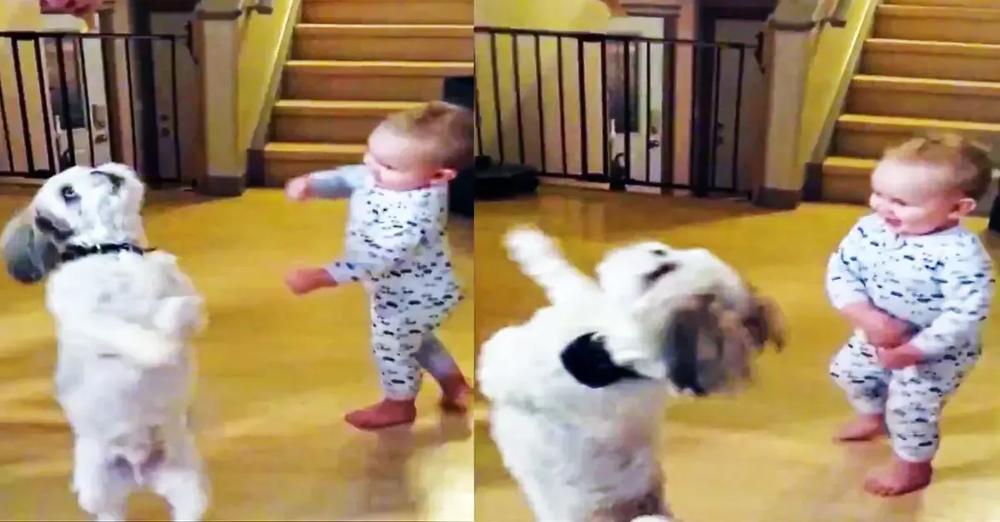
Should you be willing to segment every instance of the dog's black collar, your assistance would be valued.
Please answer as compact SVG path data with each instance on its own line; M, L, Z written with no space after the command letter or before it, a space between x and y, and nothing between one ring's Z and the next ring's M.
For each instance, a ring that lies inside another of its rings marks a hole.
M62 262L68 262L94 255L98 255L111 254L123 252L132 252L141 255L156 249L145 249L130 243L116 243L118 244L107 243L86 247L75 245L71 245L67 246L60 256Z
M579 336L566 347L561 354L561 358L564 368L580 383L591 388L602 388L627 379L643 379L647 378L630 368L617 365L611 358L602 340L594 332Z

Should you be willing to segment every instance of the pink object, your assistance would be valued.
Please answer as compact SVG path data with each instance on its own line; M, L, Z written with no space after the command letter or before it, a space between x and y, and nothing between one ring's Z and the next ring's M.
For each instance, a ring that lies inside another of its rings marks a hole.
M68 13L80 17L93 13L102 6L104 0L39 0L40 5L43 13L51 14L58 13Z

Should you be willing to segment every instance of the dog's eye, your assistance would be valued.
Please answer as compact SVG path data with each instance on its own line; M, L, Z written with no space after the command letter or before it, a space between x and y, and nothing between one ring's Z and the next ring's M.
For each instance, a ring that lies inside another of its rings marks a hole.
M666 250L662 249L656 249L651 251L652 254L659 257L665 257L669 254Z
M79 199L78 195L73 187L69 185L66 185L61 188L60 192L61 196L66 203Z
M662 276L670 273L677 269L678 265L674 263L667 262L662 264L655 270L644 276L644 281L647 286L653 283Z

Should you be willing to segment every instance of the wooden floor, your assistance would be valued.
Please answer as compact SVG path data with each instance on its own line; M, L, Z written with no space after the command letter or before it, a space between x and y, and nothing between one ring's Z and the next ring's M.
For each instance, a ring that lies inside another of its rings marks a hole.
M197 344L200 372L195 424L213 484L214 500L209 516L214 520L415 520L466 521L473 517L473 448L470 419L441 415L435 408L439 390L428 379L419 402L420 416L413 430L390 430L379 435L355 431L341 420L345 412L380 398L369 354L367 308L363 291L357 285L301 299L292 297L282 286L283 271L294 263L324 263L341 251L345 204L325 202L297 206L286 202L279 191L252 191L237 200L206 201L187 195L155 193L146 213L148 233L155 246L174 252L206 297L210 315L209 329ZM0 520L85 520L69 491L70 435L52 395L51 376L55 354L52 324L43 308L41 286L24 287L0 277ZM469 375L473 364L472 222L455 218L450 231L456 265L469 297L438 333ZM169 514L157 498L142 497L132 505L132 520L164 519ZM4 221L28 196L5 187L0 195L0 216Z
M1000 409L1000 309L996 310L986 332L986 355L945 412L943 446L939 456L936 481L927 492L889 501L870 497L861 490L862 476L891 455L885 442L846 447L832 445L830 432L849 412L843 397L826 375L828 362L849 331L828 306L822 285L827 258L863 208L807 204L795 212L767 213L740 203L684 201L655 196L614 194L547 188L536 198L478 204L475 224L476 304L476 346L502 325L523 320L542 302L542 294L519 274L500 249L501 233L516 223L534 223L560 237L572 260L590 268L610 244L648 237L679 246L706 246L736 266L756 285L779 300L790 324L790 345L784 354L766 356L761 362L758 384L741 397L675 403L663 416L667 494L676 514L686 522L983 522L1000 520ZM523 498L503 468L489 434L484 405L476 413L476 520L498 522L531 520ZM985 228L985 220L975 219L968 224L978 231Z

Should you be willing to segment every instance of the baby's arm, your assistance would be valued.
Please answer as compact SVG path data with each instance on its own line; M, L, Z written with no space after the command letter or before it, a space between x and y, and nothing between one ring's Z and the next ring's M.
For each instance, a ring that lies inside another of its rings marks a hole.
M329 199L340 199L350 197L353 191L363 186L370 174L366 166L360 165L352 165L325 171L319 171L292 180L288 185L289 196L293 199L306 199L311 197Z
M986 319L989 312L995 285L991 259L977 238L971 237L962 252L944 262L944 266L938 270L936 276L940 281L942 293L945 299L942 305L942 313L932 324L918 333L909 343L928 356L939 356L945 354L950 348L969 342L976 342L979 334L980 323Z
M860 258L863 254L862 243L865 239L864 223L859 221L849 232L839 245L837 251L831 255L828 262L826 278L826 290L828 298L833 306L840 312L853 305L870 303L864 283L860 275Z
M522 272L545 290L546 296L552 304L567 304L591 299L600 294L600 289L596 283L573 266L566 260L552 239L537 229L526 227L520 227L507 232L505 242L510 258L518 264Z

